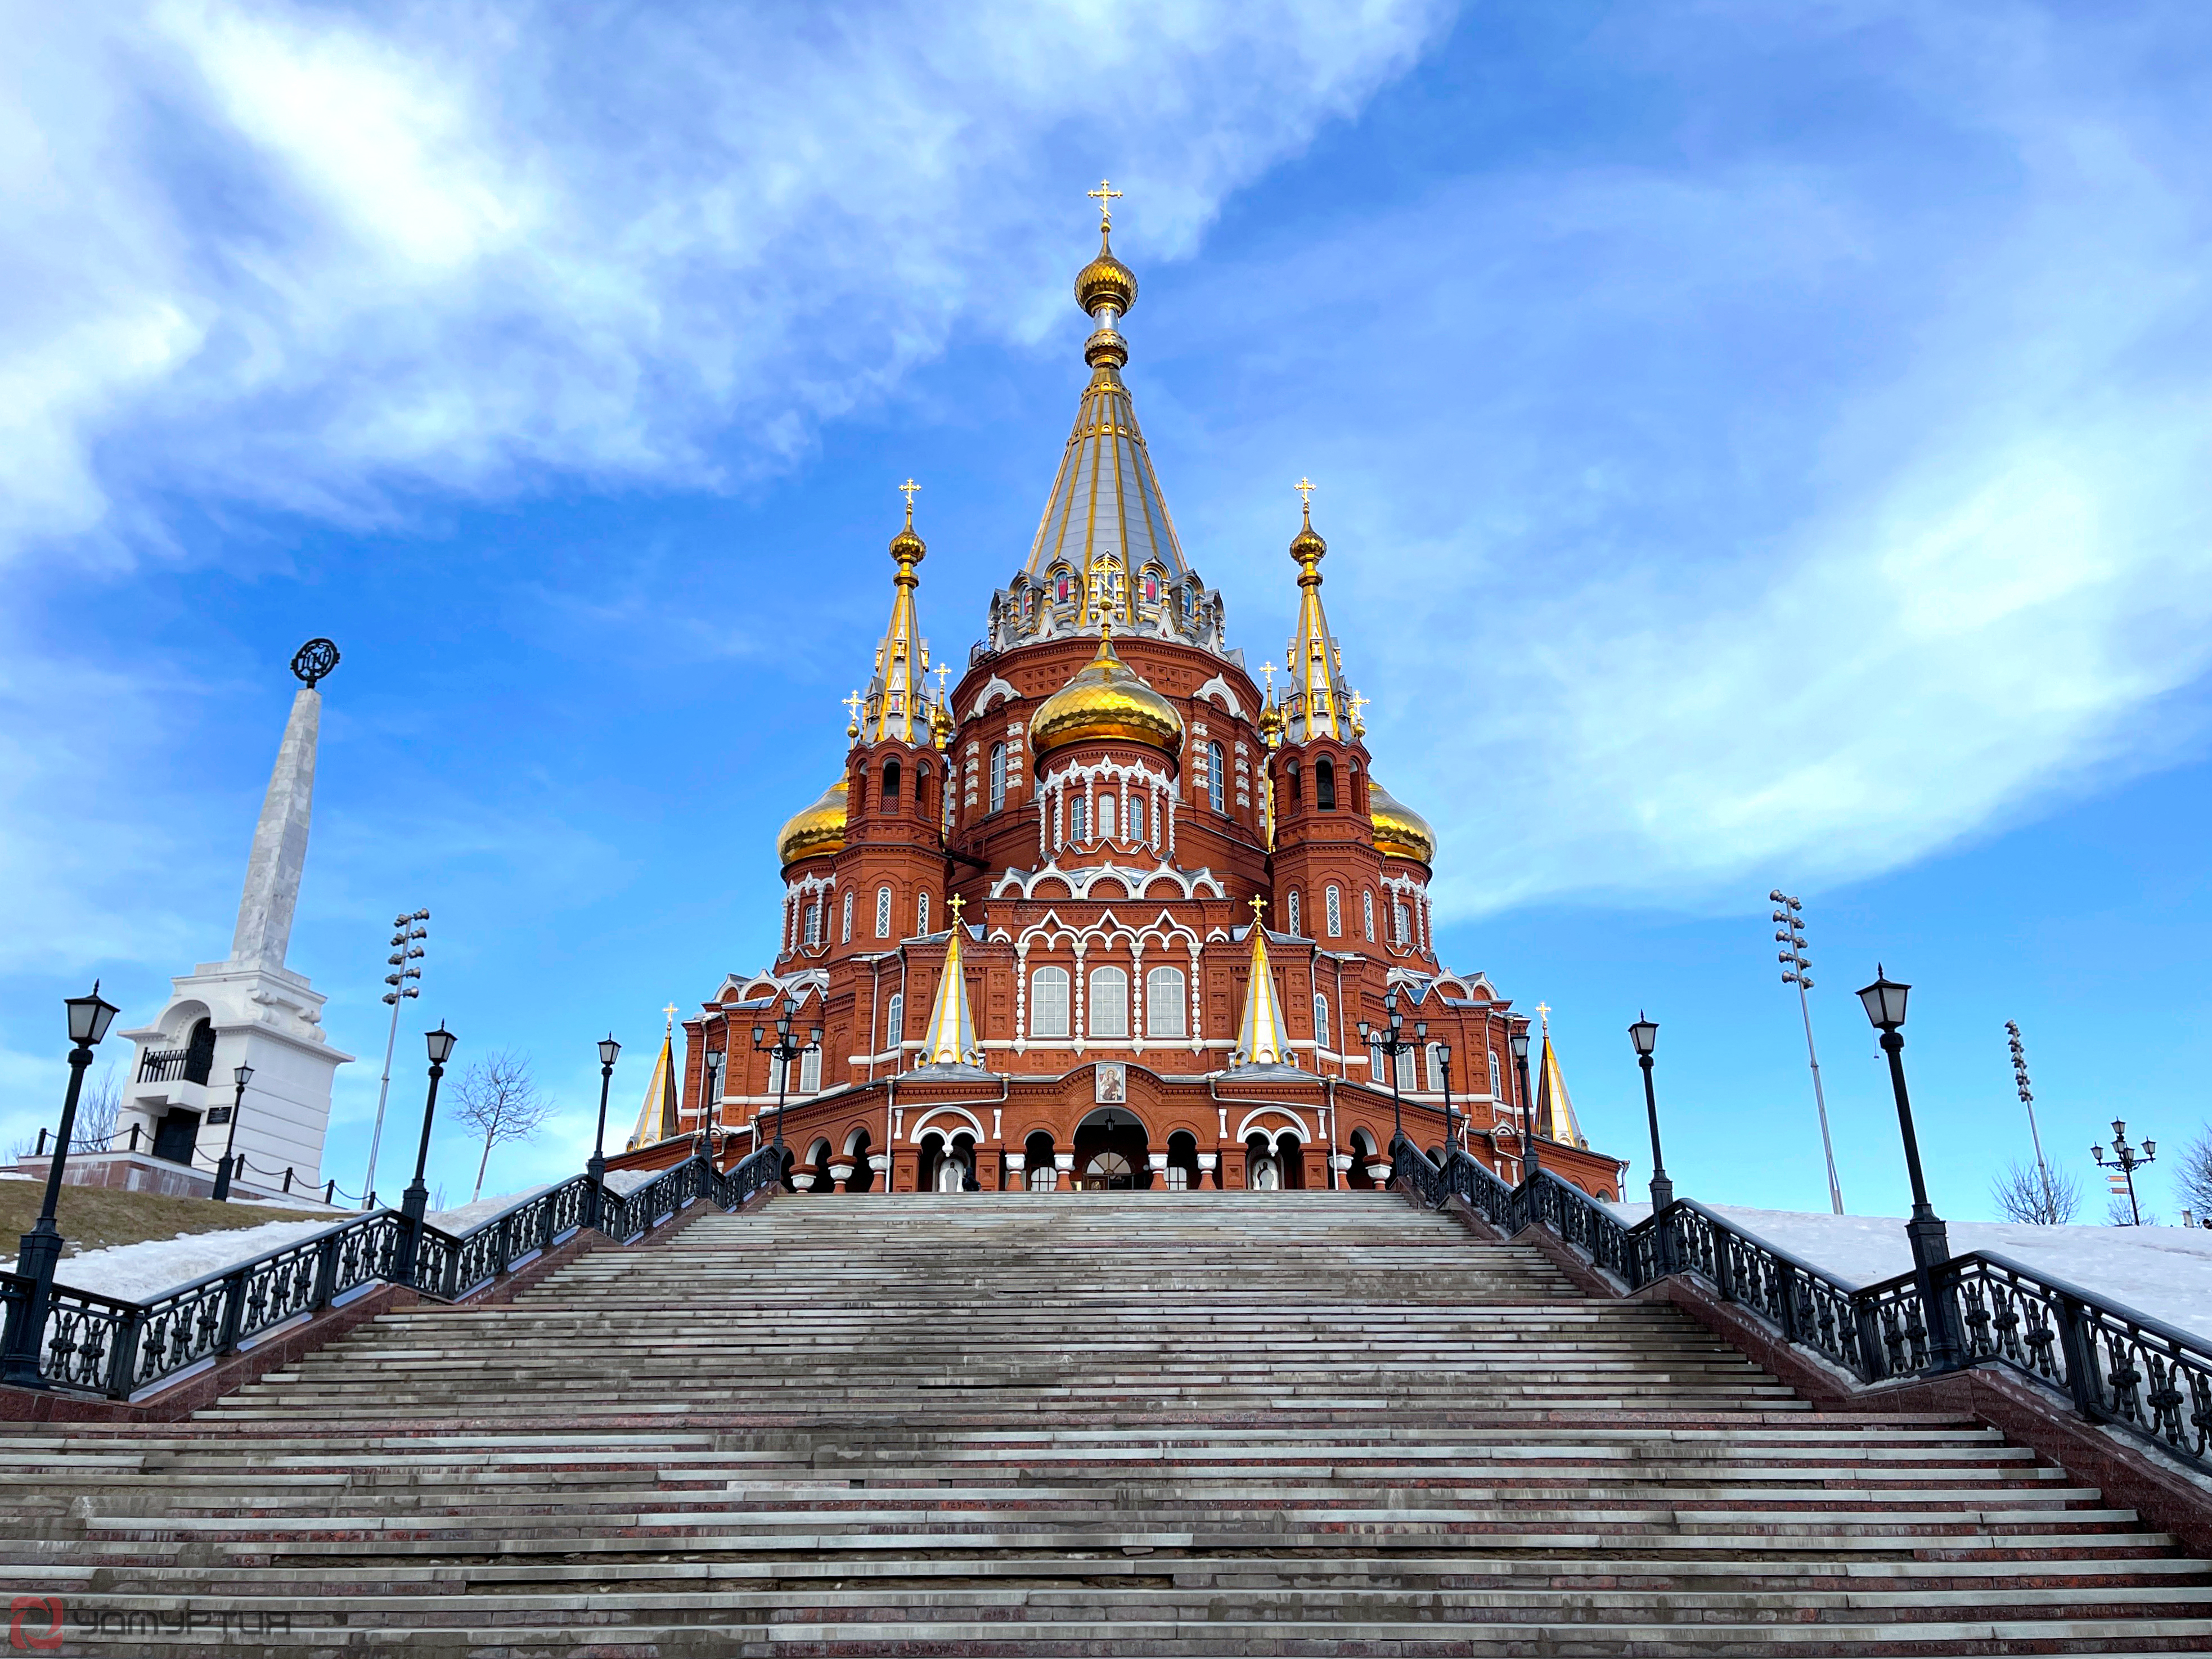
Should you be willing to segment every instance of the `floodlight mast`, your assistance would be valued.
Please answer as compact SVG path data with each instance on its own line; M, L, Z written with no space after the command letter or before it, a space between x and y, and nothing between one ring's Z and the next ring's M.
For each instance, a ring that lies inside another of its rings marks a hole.
M1776 889L1770 892L1770 901L1776 906L1771 916L1778 927L1774 939L1784 947L1778 954L1784 983L1795 985L1798 991L1814 1087L1832 1212L1839 1216L1845 1213L1834 1158L1821 1079L1809 1016L1808 993L1814 982L1809 978L1802 900Z

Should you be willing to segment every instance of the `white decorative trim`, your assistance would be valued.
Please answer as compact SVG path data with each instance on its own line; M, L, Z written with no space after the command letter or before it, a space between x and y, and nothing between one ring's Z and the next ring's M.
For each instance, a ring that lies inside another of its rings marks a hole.
M1243 718L1244 713L1237 699L1221 675L1217 673L1193 693L1194 700L1214 697L1224 707L1230 714L1239 719ZM1202 733L1204 727L1196 728Z
M1012 701L1020 701L1019 693L1005 679L994 674L981 690L970 710L969 718L973 719L985 713L1000 696Z
M1235 1138L1241 1144L1256 1127L1262 1127L1262 1133L1269 1134L1271 1148L1275 1136L1280 1133L1280 1129L1267 1130L1261 1124L1261 1120L1272 1116L1285 1119L1294 1127L1303 1147L1314 1145L1314 1137L1304 1120L1296 1113L1285 1107L1269 1105L1258 1108L1247 1115L1238 1126Z
M933 1106L905 1127L905 1137L910 1144L919 1146L925 1129L940 1118L955 1119L964 1122L980 1144L987 1139L980 1120L964 1107L950 1104Z

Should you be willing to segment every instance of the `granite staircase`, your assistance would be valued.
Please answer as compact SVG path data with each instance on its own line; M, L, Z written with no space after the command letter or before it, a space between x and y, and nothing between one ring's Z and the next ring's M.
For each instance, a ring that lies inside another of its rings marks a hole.
M507 1305L392 1313L177 1425L6 1425L0 1547L15 1592L62 1598L67 1653L528 1656L1238 1654L1850 1655L2203 1652L2212 1618L2212 1566L1972 1420L1818 1412L1668 1304L1588 1298L1530 1248L1488 1243L1389 1194L1291 1193L781 1198L752 1215L704 1217L660 1243L586 1254Z

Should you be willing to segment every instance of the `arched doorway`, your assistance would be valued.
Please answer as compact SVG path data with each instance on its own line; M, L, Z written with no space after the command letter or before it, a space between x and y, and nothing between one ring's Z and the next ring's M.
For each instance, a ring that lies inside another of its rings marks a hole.
M849 1194L872 1190L876 1175L867 1161L872 1143L868 1129L862 1127L855 1130L848 1139L846 1158L853 1164L853 1172L848 1180L847 1189Z
M1024 1143L1025 1162L1025 1185L1030 1191L1048 1193L1056 1189L1057 1177L1054 1159L1055 1145L1049 1133L1036 1131L1029 1135Z
M1170 1135L1168 1148L1169 1162L1164 1174L1166 1188L1171 1191L1194 1190L1200 1186L1195 1136L1187 1131L1177 1131Z
M1268 1137L1256 1131L1247 1138L1246 1186L1249 1190L1271 1191L1279 1189L1283 1184L1281 1169L1273 1154Z
M1074 1139L1075 1183L1079 1190L1131 1190L1150 1185L1150 1175L1146 1168L1147 1135L1144 1124L1126 1105L1109 1105L1095 1109L1078 1124Z

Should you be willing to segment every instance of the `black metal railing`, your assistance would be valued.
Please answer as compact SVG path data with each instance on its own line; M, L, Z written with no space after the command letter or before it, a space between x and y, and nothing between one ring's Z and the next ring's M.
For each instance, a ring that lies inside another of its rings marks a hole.
M377 1282L407 1282L426 1295L450 1301L467 1297L591 1224L618 1242L632 1242L697 1200L732 1210L780 1182L781 1161L772 1146L762 1148L726 1173L702 1157L661 1172L628 1194L600 1189L589 1176L575 1177L533 1194L457 1236L425 1224L416 1229L409 1265L409 1224L398 1212L380 1209L140 1302L54 1285L38 1346L41 1376L52 1385L125 1399L239 1348L295 1318L317 1313ZM11 1273L0 1274L9 1342L30 1300L32 1280Z
M180 1048L168 1051L147 1051L142 1058L137 1080L141 1082L167 1082L182 1080L189 1051Z
M1631 1291L1680 1272L1705 1279L1726 1301L1867 1385L1933 1371L1929 1311L1913 1273L1856 1288L1687 1199L1629 1226L1605 1206L1546 1170L1515 1188L1460 1148L1451 1148L1442 1168L1402 1136L1392 1147L1394 1181L1432 1209L1457 1198L1507 1237L1532 1224L1543 1226ZM2199 1468L2212 1472L2212 1342L1993 1252L1968 1252L1938 1266L1935 1288L1966 1340L1968 1364L2000 1364L2068 1396L2083 1417L2126 1431Z

